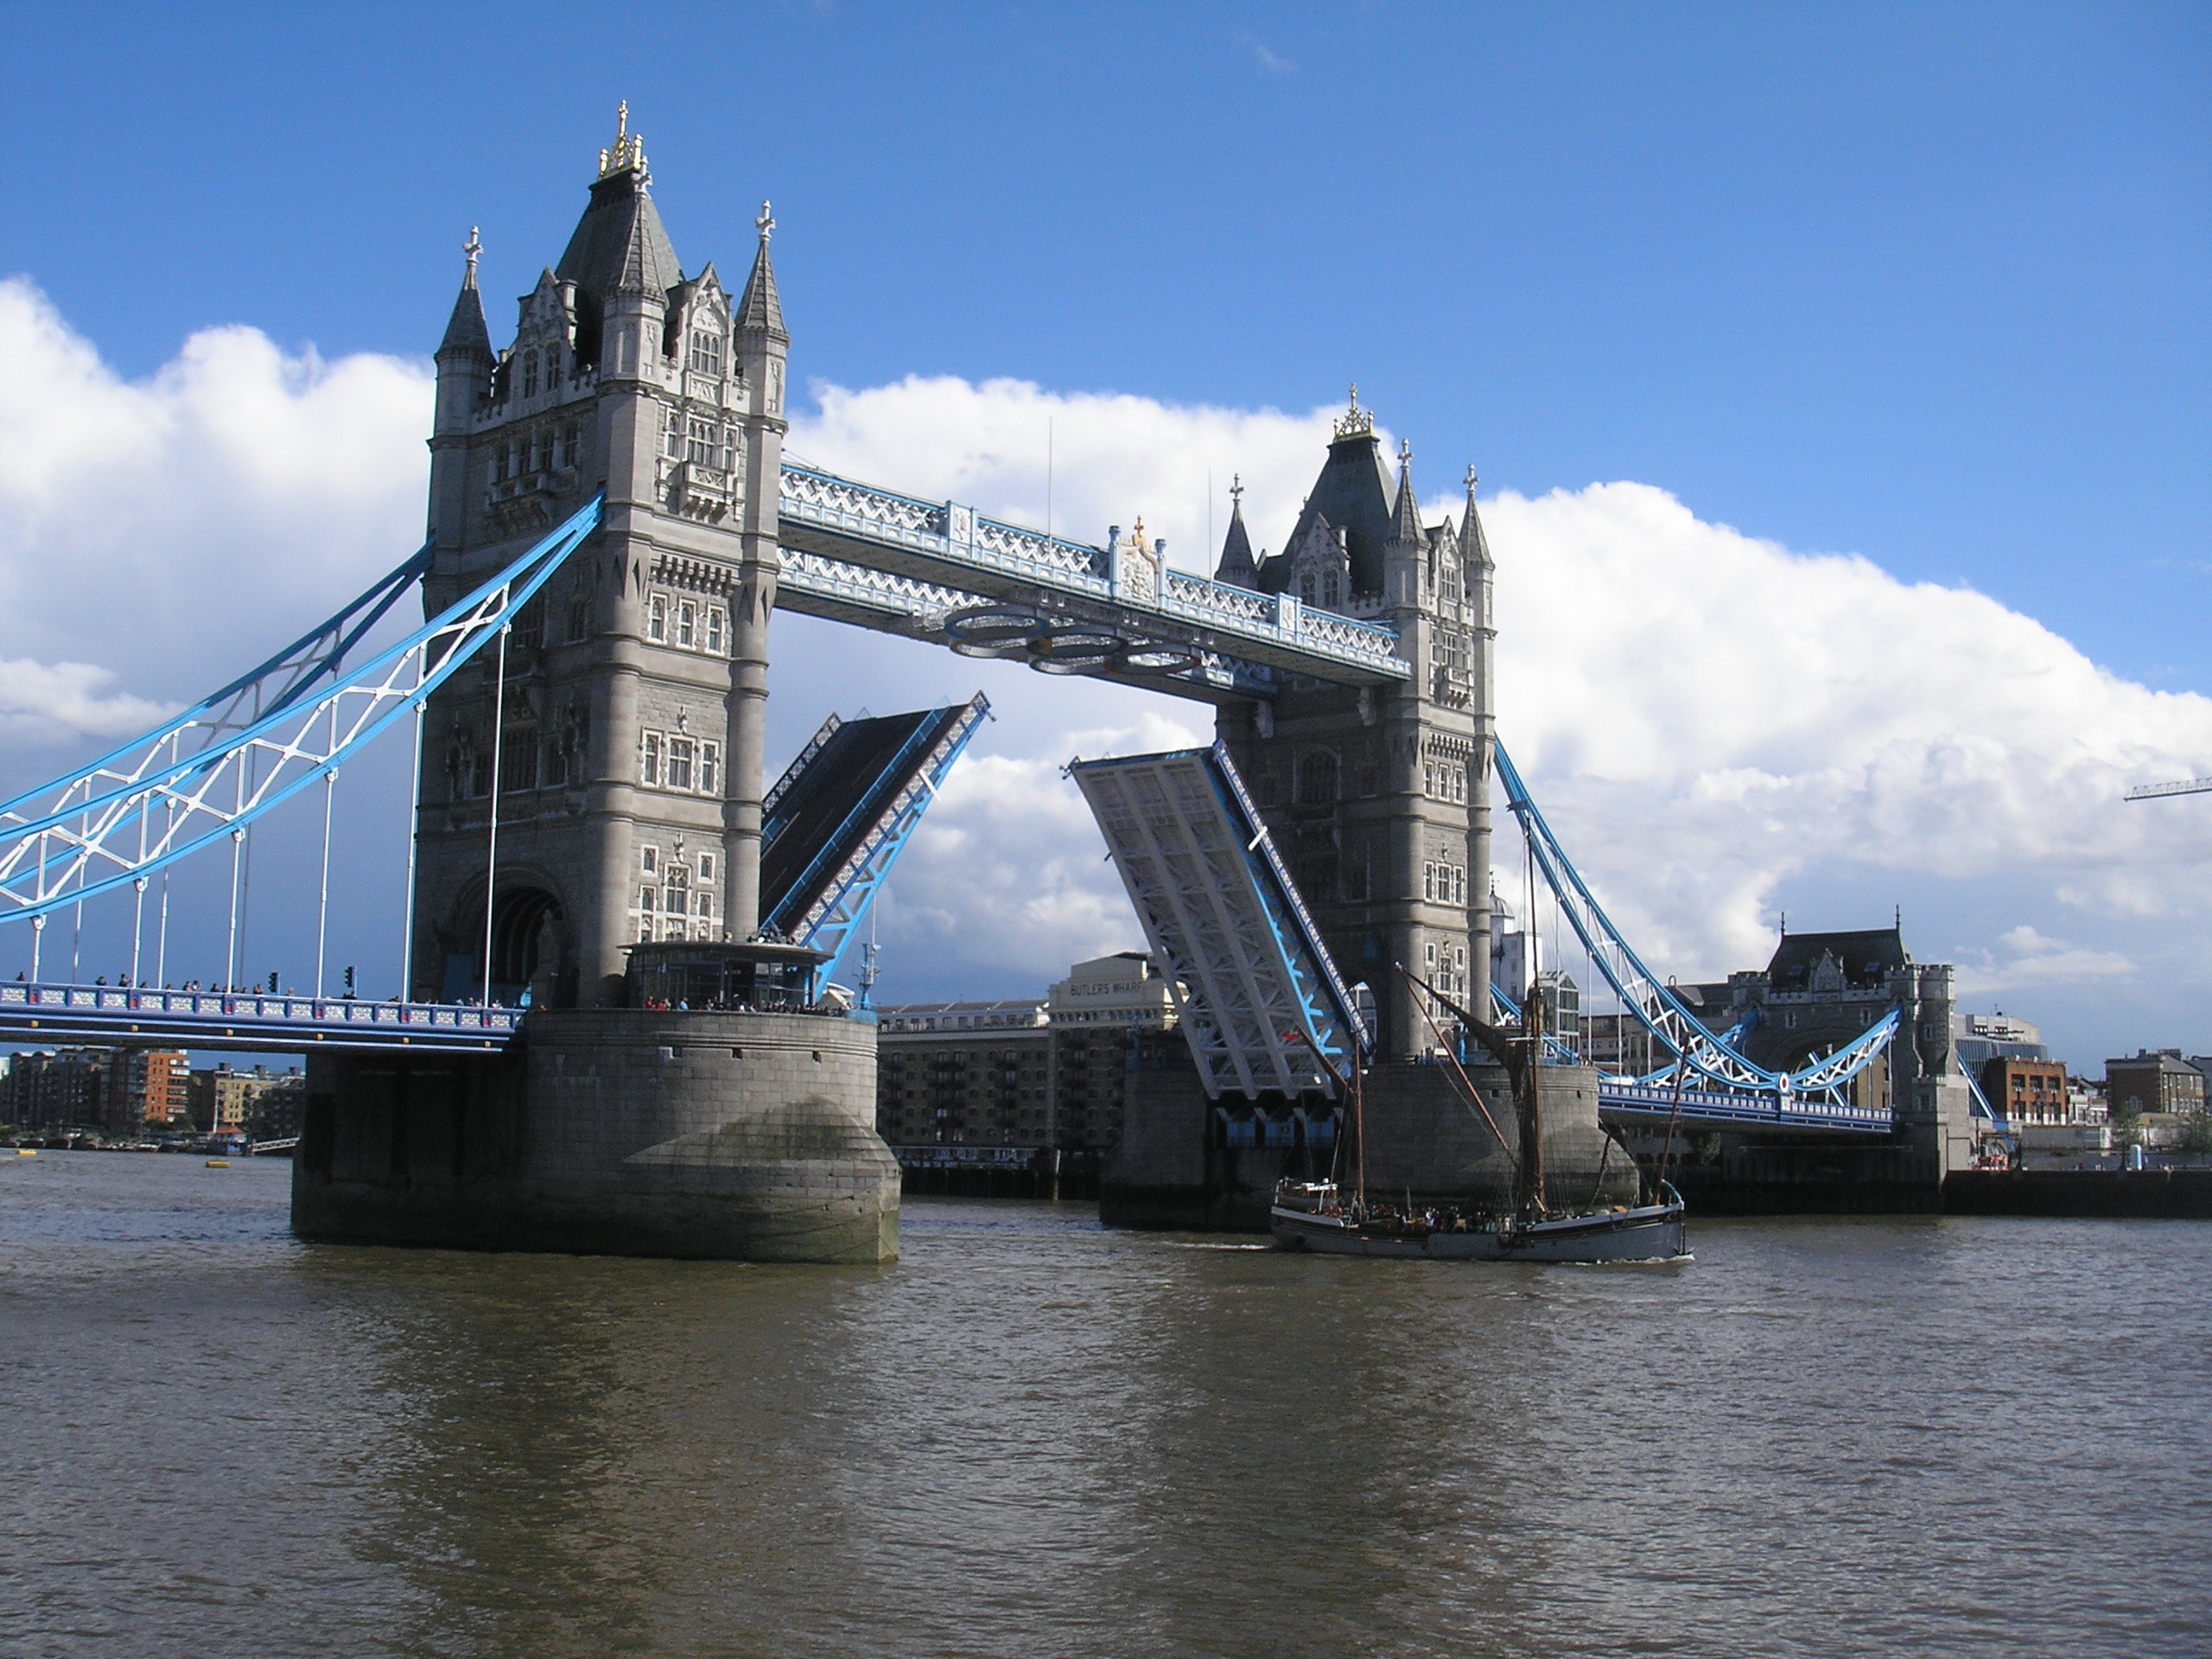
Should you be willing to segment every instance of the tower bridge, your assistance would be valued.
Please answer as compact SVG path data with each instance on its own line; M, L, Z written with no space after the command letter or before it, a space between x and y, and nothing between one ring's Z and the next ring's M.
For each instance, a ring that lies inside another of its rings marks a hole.
M565 250L519 300L512 342L495 351L479 289L476 238L438 349L426 548L313 632L147 738L0 809L0 916L40 926L60 907L129 888L143 933L149 876L181 856L239 845L256 817L321 782L327 835L331 780L349 754L395 724L410 724L416 753L404 995L388 1006L283 998L29 986L0 997L0 1035L233 1044L310 1053L310 1109L296 1178L296 1224L335 1236L868 1260L895 1250L897 1171L874 1131L873 1028L825 988L875 890L979 721L984 704L823 730L773 791L763 786L771 620L778 608L1212 703L1217 787L1184 768L1185 808L1230 813L1200 885L1170 892L1191 834L1145 830L1135 796L1085 783L1117 855L1143 842L1157 866L1140 915L1179 917L1183 983L1215 1003L1190 1021L1207 1089L1336 1093L1354 1062L1408 1067L1432 1058L1440 1032L1414 982L1463 1009L1491 1009L1491 794L1498 775L1548 883L1623 1000L1675 1059L1670 1077L1611 1082L1615 1110L1650 1113L1661 1088L1690 1120L1888 1131L1892 1121L1842 1092L1896 1025L1793 1075L1761 1071L1688 1014L1612 930L1496 746L1493 563L1469 472L1459 522L1424 523L1408 448L1388 458L1356 391L1282 553L1255 562L1238 499L1211 578L1174 569L1141 525L1091 545L807 466L783 454L789 346L763 203L749 271L734 295L712 262L687 277L652 200L643 143L623 121ZM424 625L363 664L347 658L417 579ZM1374 1012L1355 1034L1350 984L1364 985Z

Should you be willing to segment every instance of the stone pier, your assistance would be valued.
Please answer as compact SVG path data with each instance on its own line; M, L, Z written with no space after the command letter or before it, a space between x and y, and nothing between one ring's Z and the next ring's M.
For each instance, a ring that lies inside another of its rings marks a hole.
M874 1132L875 1027L831 1014L603 1009L534 1012L513 1051L495 1058L312 1054L305 1124L294 1169L293 1227L302 1237L324 1241L784 1262L877 1263L897 1255L900 1185L896 1160Z

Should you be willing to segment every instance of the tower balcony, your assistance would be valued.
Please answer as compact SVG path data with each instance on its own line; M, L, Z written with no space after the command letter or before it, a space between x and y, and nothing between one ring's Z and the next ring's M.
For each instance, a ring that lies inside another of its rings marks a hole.
M664 479L664 499L670 512L702 523L717 524L728 516L738 499L736 474L702 462L688 461L667 464Z

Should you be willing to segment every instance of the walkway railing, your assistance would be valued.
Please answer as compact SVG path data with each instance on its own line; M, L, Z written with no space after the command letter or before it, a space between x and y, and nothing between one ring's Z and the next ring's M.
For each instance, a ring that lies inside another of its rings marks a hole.
M504 1048L519 1029L525 1010L494 1006L417 1003L269 994L15 982L0 982L0 1040L19 1043L165 1046L281 1052L325 1047L486 1052Z

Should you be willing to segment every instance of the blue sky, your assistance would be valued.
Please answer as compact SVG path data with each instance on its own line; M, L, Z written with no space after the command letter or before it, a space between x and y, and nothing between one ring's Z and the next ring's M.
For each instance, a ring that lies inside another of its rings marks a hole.
M0 219L0 276L26 277L107 372L159 390L200 330L242 324L292 355L267 372L305 385L304 353L360 368L361 405L401 409L377 431L416 431L409 390L368 359L427 355L449 308L467 227L481 225L493 334L567 238L620 97L647 141L660 206L685 265L741 272L760 199L772 196L796 383L861 392L913 376L1026 379L1065 399L1124 392L1180 433L1185 410L1221 410L1204 464L1264 472L1262 451L1356 378L1439 499L1471 458L1529 550L1569 547L1592 515L1688 561L1682 586L1746 596L1681 641L1682 671L1620 682L1576 714L1585 733L1629 723L1651 703L1773 699L1791 661L1720 679L1694 671L1746 633L1830 635L1869 683L1909 677L1955 648L1968 681L2056 673L2050 651L1974 646L2036 620L2117 678L2157 692L2212 691L2205 628L2212 582L2212 17L2202 6L895 8L835 4L720 8L10 8L0 79L15 152ZM1681 944L1684 972L1747 965L1754 918L1864 925L1903 902L1922 956L1987 962L1987 983L2036 986L2082 1051L2162 1036L2212 999L2171 948L2205 915L2182 851L2129 887L2126 849L2106 849L2096 880L1997 838L1971 860L1869 858L1807 839L1710 901L1741 924ZM944 474L886 420L839 425L834 390L807 442L917 490ZM1066 688L1007 685L1006 764L1039 765L1080 721ZM1989 595L1935 630L1885 629L1817 607L1889 604L1917 582ZM200 690L194 658L73 645L131 694L170 698ZM1859 554L1893 583L1770 581L1732 528L1804 555ZM797 731L836 690L805 627L794 631L782 718ZM409 508L353 512L364 571L401 556ZM271 613L302 622L363 584L310 566ZM1584 804L1592 842L1649 798L1619 766ZM1037 972L977 957L934 992L1012 993ZM883 677L964 696L950 658L882 656ZM2192 737L2119 745L2173 775L2199 764ZM1544 499L1618 480L1672 494L1697 529L1640 495ZM48 571L74 544L26 530L14 556ZM1061 402L1063 489L1084 467L1077 409ZM1573 804L1576 744L1552 735L1551 786ZM67 759L53 746L0 756L16 782ZM1912 820L1971 835L1975 800ZM1832 798L1808 787L1784 825L1815 826ZM408 437L382 443L401 473L421 463ZM1988 814L2033 819L2034 789ZM1550 630L1582 626L1572 607L1541 611ZM255 590L283 587L285 568L260 563ZM1748 766L1716 747L1700 777ZM2166 803L2168 832L2207 809ZM420 502L405 477L375 499ZM2076 802L2080 840L2105 808Z
M1523 492L1624 476L1662 481L1701 514L1805 549L1861 550L1903 576L1967 582L2056 626L2099 660L2161 687L2209 685L2202 622L2211 588L2212 15L2201 7L712 7L12 9L3 86L16 137L0 269L31 273L120 367L150 372L195 327L236 320L323 352L421 352L435 340L467 225L484 224L490 291L519 294L564 239L617 98L632 101L682 255L741 257L757 200L774 197L800 370L849 385L938 371L1194 401L1307 408L1356 377L1394 423Z

